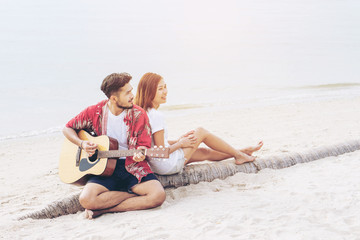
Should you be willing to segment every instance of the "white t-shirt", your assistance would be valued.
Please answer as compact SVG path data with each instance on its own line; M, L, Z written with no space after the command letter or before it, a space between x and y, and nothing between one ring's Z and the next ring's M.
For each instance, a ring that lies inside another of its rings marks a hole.
M123 111L120 115L116 116L109 111L108 115L107 128L107 136L114 138L118 141L118 148L120 150L126 150L128 149L127 140L127 134L126 125L124 121L124 116L125 118L126 111Z

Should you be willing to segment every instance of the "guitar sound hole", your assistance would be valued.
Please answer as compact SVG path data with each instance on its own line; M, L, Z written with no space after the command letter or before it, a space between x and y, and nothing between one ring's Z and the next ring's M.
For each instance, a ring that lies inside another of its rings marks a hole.
M98 154L98 150L96 150L94 154L90 157L88 158L90 162L95 162L96 161L98 157L97 158Z

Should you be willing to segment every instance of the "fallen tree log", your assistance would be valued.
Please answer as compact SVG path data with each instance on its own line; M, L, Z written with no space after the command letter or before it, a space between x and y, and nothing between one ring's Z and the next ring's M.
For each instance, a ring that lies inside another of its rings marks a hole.
M204 181L210 182L216 179L224 179L239 172L248 173L256 173L261 170L266 168L279 169L289 167L299 163L303 163L313 161L324 158L343 154L360 150L360 141L356 140L353 140L334 145L315 148L302 153L288 153L270 157L258 158L253 162L240 165L235 165L232 159L218 162L199 164L187 165L182 173L166 176L158 176L159 180L165 188L185 186L191 184L195 184ZM28 218L38 219L51 218L69 214L73 214L78 212L84 210L78 201L80 193L78 193L63 199L52 203L40 210L29 213L19 218L20 220Z

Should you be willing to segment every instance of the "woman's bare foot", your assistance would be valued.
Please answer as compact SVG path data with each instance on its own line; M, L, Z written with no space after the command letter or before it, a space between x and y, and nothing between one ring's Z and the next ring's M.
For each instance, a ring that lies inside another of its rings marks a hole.
M263 143L261 140L257 145L245 148L240 150L242 152L250 156L255 152L259 150L260 150L263 145Z
M256 157L248 155L240 151L239 151L238 155L235 158L235 164L239 165L247 162L251 162L255 160L256 158Z

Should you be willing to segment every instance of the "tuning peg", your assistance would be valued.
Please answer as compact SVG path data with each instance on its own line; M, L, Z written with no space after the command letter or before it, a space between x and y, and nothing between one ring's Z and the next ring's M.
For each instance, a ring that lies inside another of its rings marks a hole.
M156 149L157 147L155 144L154 148Z
M164 147L160 145L159 148L163 148Z

